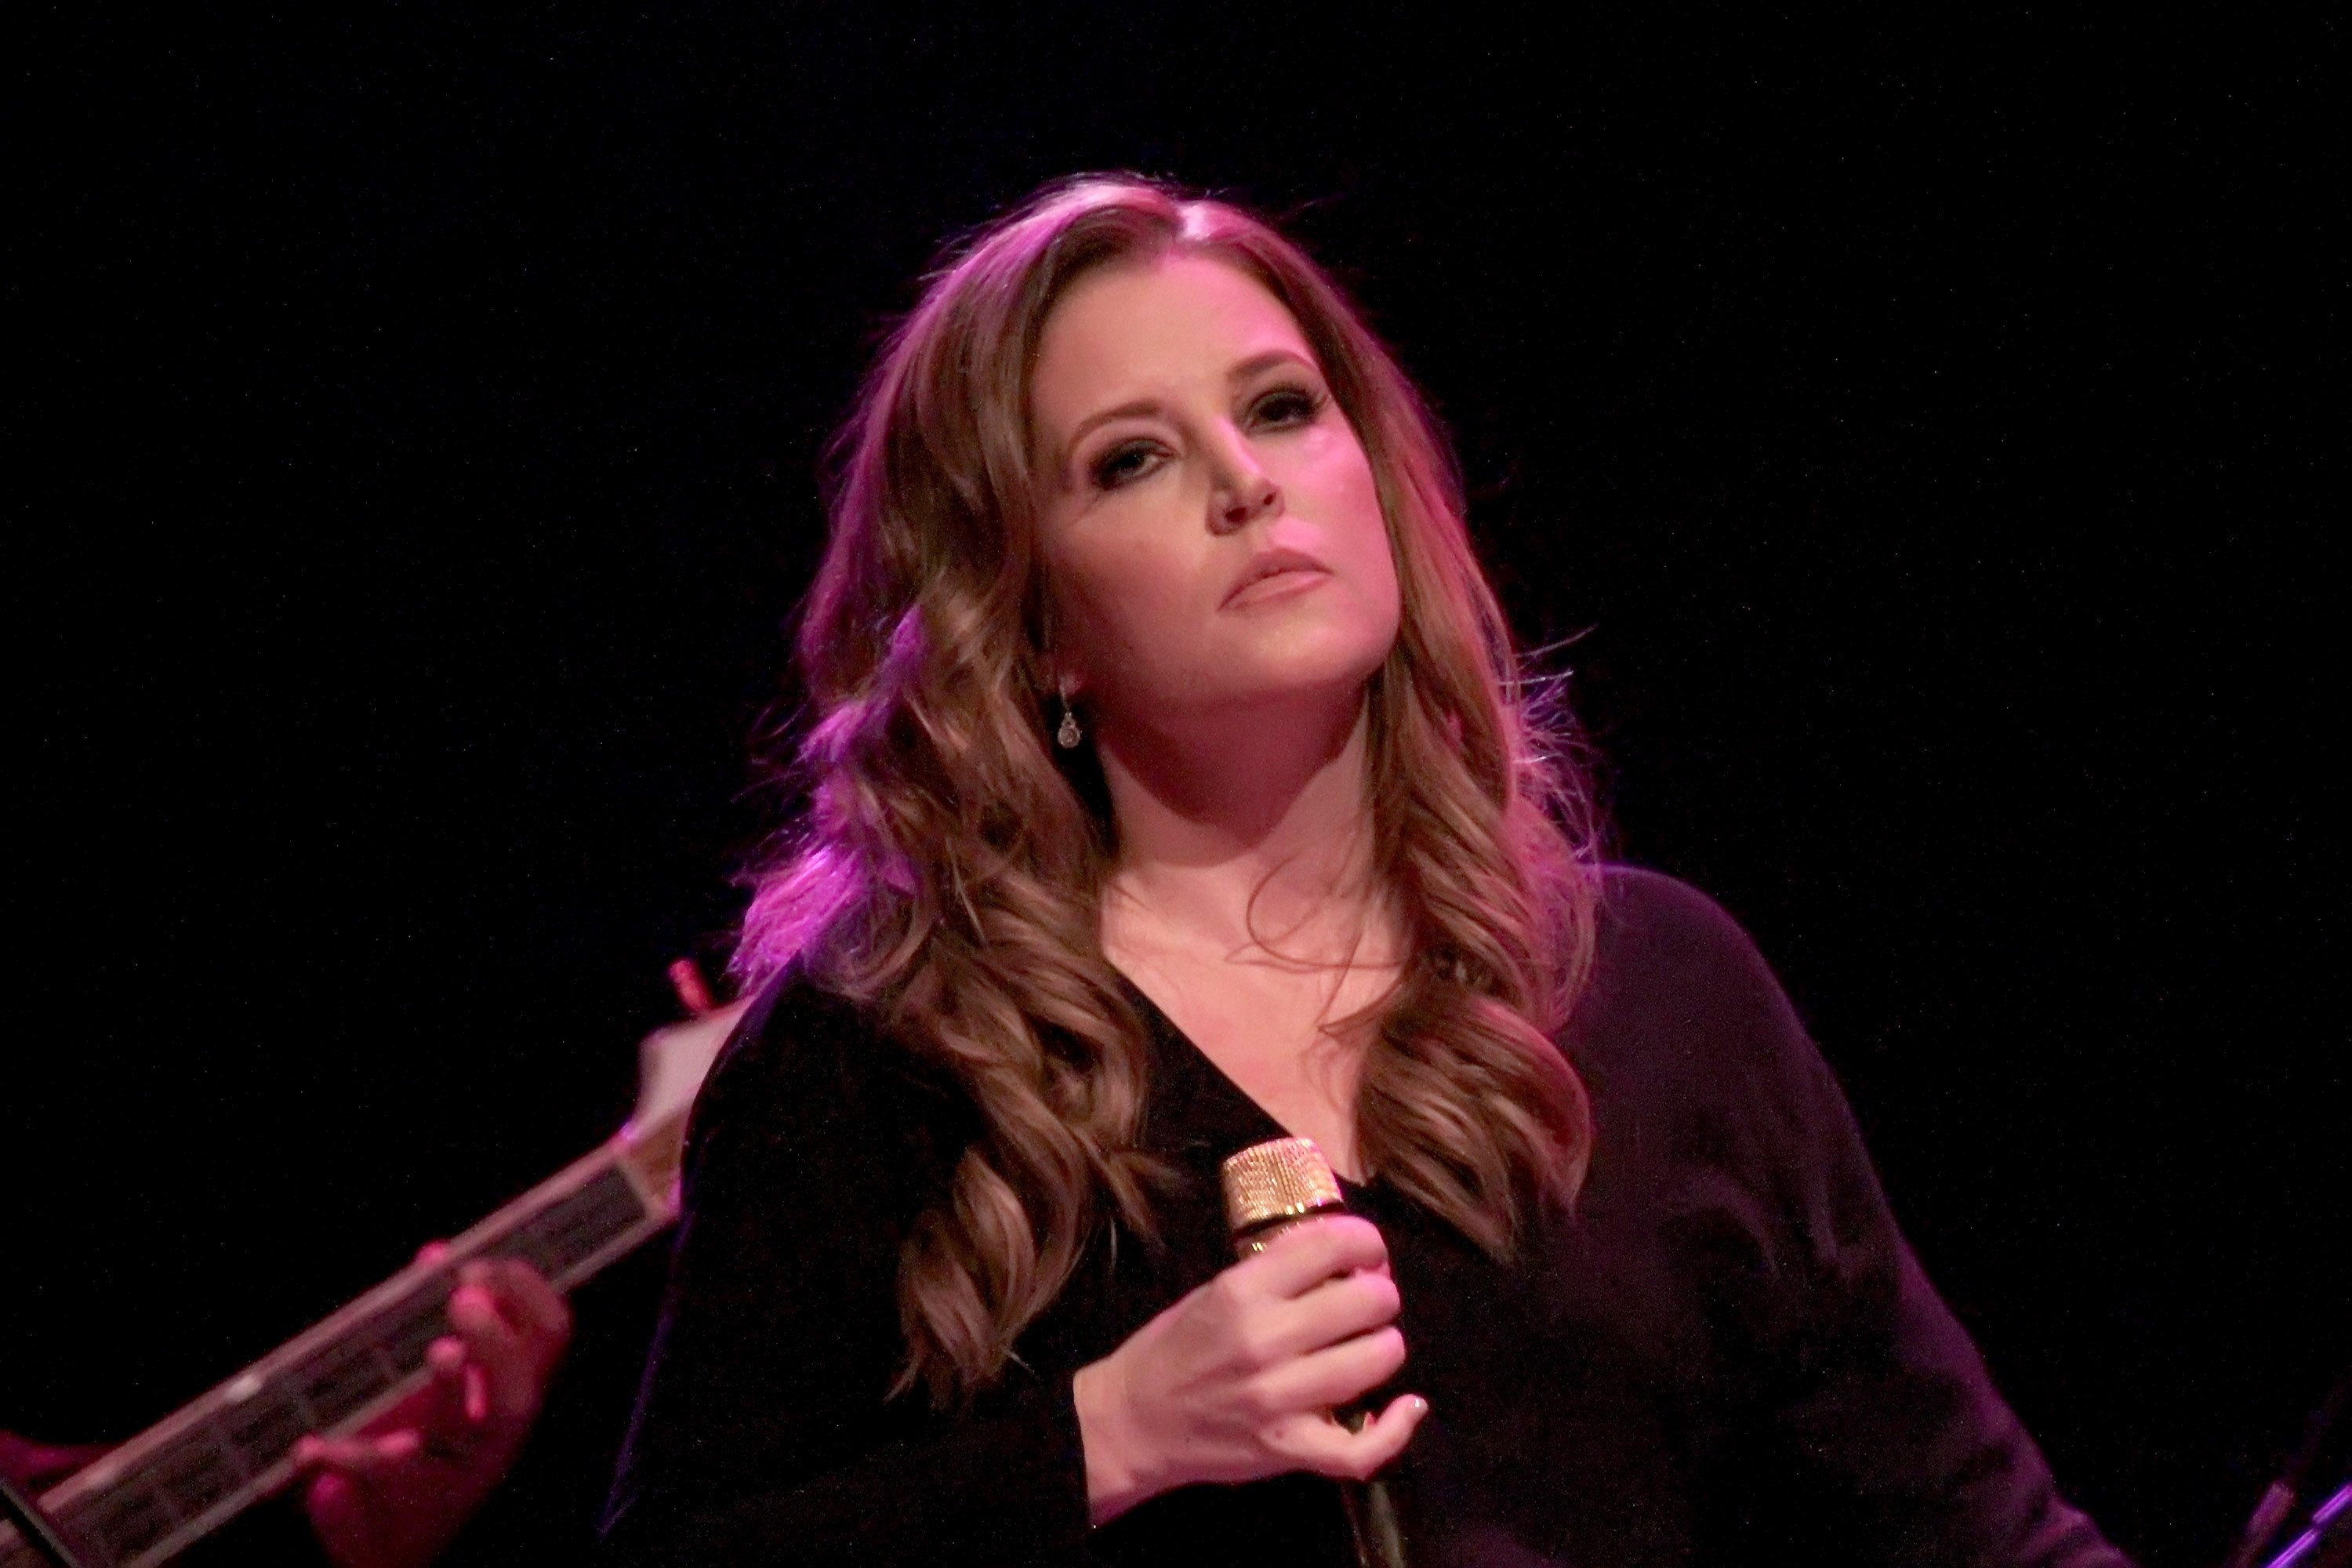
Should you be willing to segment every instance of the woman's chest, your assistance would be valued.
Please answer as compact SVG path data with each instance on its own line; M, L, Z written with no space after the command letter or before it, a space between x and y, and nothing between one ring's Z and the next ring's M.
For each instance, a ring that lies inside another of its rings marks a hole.
M1390 1192L1378 1187L1351 1194L1358 1210L1382 1226L1400 1290L1408 1358L1402 1373L1373 1402L1412 1392L1429 1399L1433 1411L1396 1474L1397 1493L1434 1550L1458 1543L1470 1556L1439 1554L1437 1561L1485 1561L1470 1542L1516 1542L1533 1563L1673 1561L1699 1527L1706 1496L1734 1436L1721 1418L1724 1391L1738 1379L1725 1347L1712 1337L1706 1304L1678 1284L1669 1238L1561 1221L1511 1260L1494 1259ZM1096 1258L1028 1351L1045 1366L1073 1369L1110 1352L1157 1312L1211 1279L1232 1260L1204 1163L1188 1173L1191 1201L1170 1206L1157 1244L1127 1234ZM1192 1489L1146 1506L1106 1537L1106 1557L1159 1561L1161 1548L1209 1551L1238 1531L1322 1542L1345 1560L1333 1486L1311 1477L1233 1489ZM1618 1556L1594 1557L1589 1549L1604 1541Z
M1175 953L1157 953L1135 963L1132 982L1201 1063L1291 1135L1313 1139L1341 1174L1357 1175L1353 1112L1370 1026L1360 1016L1377 1003L1388 984L1388 972L1262 963L1230 963Z

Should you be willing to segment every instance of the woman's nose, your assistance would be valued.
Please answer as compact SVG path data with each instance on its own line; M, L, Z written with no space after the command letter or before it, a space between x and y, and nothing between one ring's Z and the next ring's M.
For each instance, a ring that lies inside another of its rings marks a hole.
M1213 529L1221 533L1235 531L1262 516L1278 511L1282 501L1279 488L1257 462L1246 441L1231 433L1216 455L1216 468L1210 502L1210 519Z

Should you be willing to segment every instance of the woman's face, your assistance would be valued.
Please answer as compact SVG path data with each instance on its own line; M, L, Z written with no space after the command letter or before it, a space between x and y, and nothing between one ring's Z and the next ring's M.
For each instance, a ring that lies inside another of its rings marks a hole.
M1098 270L1074 285L1048 318L1031 387L1044 483L1043 542L1053 602L1055 672L1087 696L1099 725L1165 730L1224 710L1321 692L1350 698L1384 659L1399 628L1398 582L1370 462L1297 323L1282 304L1246 274L1215 259L1179 257Z

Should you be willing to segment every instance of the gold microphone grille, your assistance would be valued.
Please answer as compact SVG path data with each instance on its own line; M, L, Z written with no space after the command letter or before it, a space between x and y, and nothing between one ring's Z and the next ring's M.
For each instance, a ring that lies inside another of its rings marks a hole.
M1305 1138L1286 1138L1253 1145L1227 1158L1221 1166L1221 1181L1230 1230L1239 1233L1277 1219L1295 1217L1344 1203L1336 1175L1316 1142Z

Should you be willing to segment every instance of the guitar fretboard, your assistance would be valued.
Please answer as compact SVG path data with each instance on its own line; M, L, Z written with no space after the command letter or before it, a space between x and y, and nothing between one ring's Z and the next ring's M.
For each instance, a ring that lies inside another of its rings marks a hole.
M289 1450L306 1433L341 1434L358 1427L424 1382L425 1349L448 1331L446 1306L459 1265L474 1258L520 1258L562 1289L575 1285L667 1226L675 1216L675 1187L683 1112L627 1132L541 1184L452 1241L447 1255L430 1266L415 1265L47 1493L40 1506L92 1568L145 1568L163 1563L283 1483L290 1471ZM47 1560L0 1522L0 1568L41 1568Z

